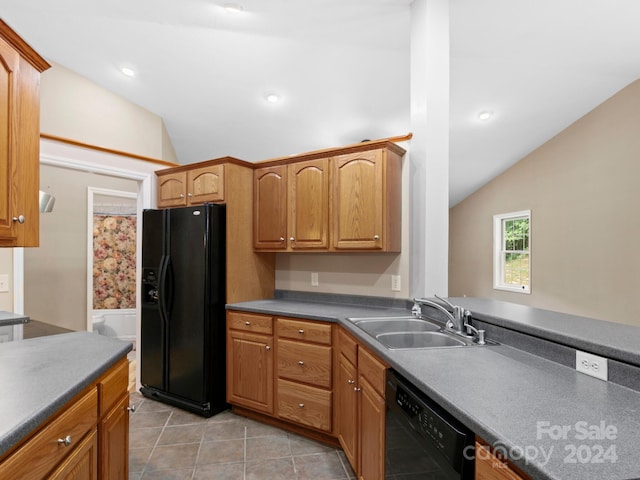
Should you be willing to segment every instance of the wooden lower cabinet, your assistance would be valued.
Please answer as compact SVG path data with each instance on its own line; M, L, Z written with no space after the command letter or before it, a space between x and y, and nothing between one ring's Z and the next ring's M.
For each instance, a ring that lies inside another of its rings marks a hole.
M384 479L385 455L385 438L386 410L384 394L384 388L386 380L386 366L360 345L349 335L342 328L338 335L338 354L335 391L336 399L336 425L335 432L344 451L359 479L366 480Z
M51 475L50 480L91 480L98 479L98 433L95 429L74 451L56 471ZM127 477L118 477L122 479Z
M515 467L511 466L508 462L504 462L497 458L491 451L489 447L476 441L475 464L475 476L476 480L528 480L528 476L516 471Z
M273 336L262 332L271 332L273 317L263 315L247 314L240 312L227 312L227 401L232 404L241 406L261 412L271 414L274 410L274 400L273 396L274 382Z
M17 447L0 459L0 479L23 480L63 479L91 480L95 479L128 480L128 437L129 425L128 360L123 358L83 391L67 403ZM112 402L111 398L117 398L118 402Z

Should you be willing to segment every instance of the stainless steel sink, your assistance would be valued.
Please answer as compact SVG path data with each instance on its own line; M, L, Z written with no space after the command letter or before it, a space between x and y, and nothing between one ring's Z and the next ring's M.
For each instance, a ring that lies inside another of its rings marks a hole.
M434 323L414 317L409 316L407 317L366 318L360 319L354 322L357 326L374 337L379 334L402 332L421 332L438 331L441 327Z
M461 347L471 345L471 341L468 342L461 338L458 338L446 333L432 331L430 332L415 332L411 333L401 332L378 334L375 338L388 348L393 349L439 348L446 347Z
M478 345L473 338L467 338L455 335L444 330L442 324L411 315L402 316L372 317L354 317L348 319L365 332L373 337L386 347L390 349L416 349L461 347ZM491 345L495 342L486 342Z

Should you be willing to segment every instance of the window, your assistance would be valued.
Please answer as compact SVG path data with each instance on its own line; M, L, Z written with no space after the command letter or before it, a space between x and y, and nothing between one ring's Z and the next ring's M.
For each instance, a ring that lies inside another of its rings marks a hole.
M529 210L494 216L494 289L504 290L530 294L531 280L530 243L530 228L531 212Z

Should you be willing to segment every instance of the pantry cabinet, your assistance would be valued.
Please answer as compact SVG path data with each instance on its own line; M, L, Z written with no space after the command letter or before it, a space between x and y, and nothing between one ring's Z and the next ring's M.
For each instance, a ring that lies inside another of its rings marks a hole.
M346 456L360 479L369 480L384 478L385 448L385 405L384 390L386 375L386 366L341 328L338 334L337 382L335 387L336 403L336 425L335 432Z
M269 162L255 171L254 178L255 205L254 214L254 246L257 250L280 251L373 251L400 252L401 234L401 161L404 150L388 142L378 142L372 146L323 152L319 158L317 154L302 155L298 158Z
M35 480L45 479L68 480L75 479L79 480L108 479L126 480L128 476L128 442L129 420L128 361L124 358L64 406L14 450L0 461L0 478Z
M40 107L39 95L40 73L51 66L40 56L4 22L0 19L0 246L39 246L39 121Z

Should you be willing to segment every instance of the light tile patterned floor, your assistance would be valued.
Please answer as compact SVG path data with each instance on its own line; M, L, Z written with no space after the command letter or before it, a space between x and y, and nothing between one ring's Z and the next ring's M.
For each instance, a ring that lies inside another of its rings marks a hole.
M130 480L323 480L345 480L356 478L342 451L268 425L226 411L207 419L143 397L138 393L132 393L130 402L137 407L130 420Z

